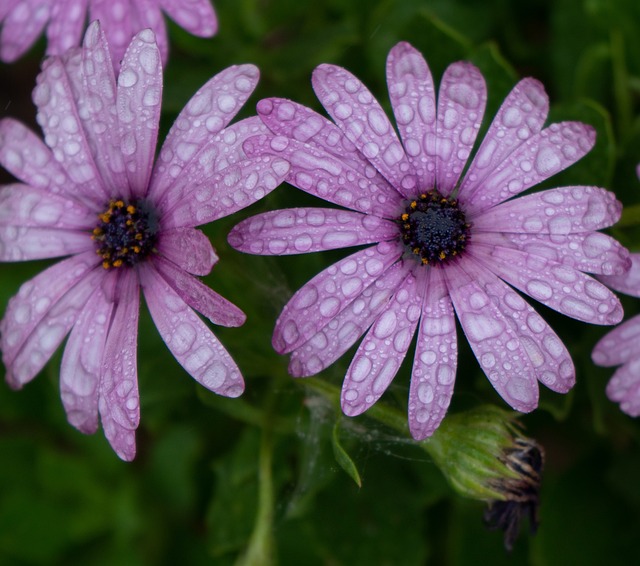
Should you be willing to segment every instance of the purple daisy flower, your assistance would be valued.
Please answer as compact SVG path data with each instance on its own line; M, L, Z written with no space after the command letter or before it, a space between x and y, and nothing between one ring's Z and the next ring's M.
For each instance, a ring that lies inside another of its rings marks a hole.
M606 388L607 395L611 400L620 404L621 410L633 417L640 416L640 352L637 347L636 341L640 336L640 314L629 319L601 338L594 348L592 354L593 361L598 365L606 367L620 366L614 373ZM599 276L600 280L612 289L634 297L640 297L640 253L631 253L631 269L626 273L619 275ZM640 165L637 166L637 174L640 179Z
M107 438L120 457L130 461L135 455L135 433L140 416L136 366L136 346L140 287L159 333L178 362L196 381L220 395L234 397L243 393L244 383L236 363L192 308L218 325L239 326L245 321L244 313L193 277L209 273L217 258L207 237L193 226L210 222L248 206L279 185L290 166L279 157L247 157L240 146L247 137L268 131L257 116L227 126L257 85L259 72L254 65L232 66L212 78L190 100L173 125L154 164L162 88L162 66L152 30L144 30L134 37L126 52L117 84L105 36L96 21L89 27L82 47L45 61L33 95L46 143L12 118L0 121L0 163L22 182L0 187L0 261L14 261L69 256L24 284L10 301L0 325L0 343L8 384L18 389L34 378L70 331L61 366L61 396L70 423L86 434L96 432L99 414Z
M257 254L292 254L371 244L318 274L291 298L276 323L272 345L280 353L291 353L289 372L296 377L313 375L328 367L365 334L347 372L342 389L342 410L350 416L361 414L379 399L396 374L417 331L417 337L408 404L410 431L417 440L431 435L445 415L453 390L457 359L455 314L489 382L510 406L525 413L536 408L538 400L537 379L556 392L567 392L576 381L572 359L558 336L515 289L570 317L596 324L614 324L623 317L619 300L603 285L583 272L620 274L628 268L628 252L613 239L596 231L618 221L621 209L613 194L597 187L570 186L512 198L577 161L594 146L594 129L571 121L544 127L549 102L540 82L524 78L508 95L464 175L484 112L487 87L478 69L466 62L453 63L444 73L437 100L431 74L423 56L407 43L400 43L391 50L387 63L387 81L400 139L376 99L356 77L338 66L320 65L313 74L313 88L335 124L305 107L284 99L261 100L258 113L272 133L248 139L243 148L250 155L280 155L292 164L286 181L331 203L347 208L302 208L273 211L247 219L232 230L228 242L241 251Z
M88 15L90 21L99 20L109 41L111 58L117 68L133 35L142 29L150 28L154 31L163 62L167 62L168 46L166 27L162 15L162 10L180 26L196 36L211 37L217 32L217 18L210 0L3 0L0 4L0 61L14 62L29 49L41 34L45 26L48 43L47 55L61 55L68 49L79 45Z

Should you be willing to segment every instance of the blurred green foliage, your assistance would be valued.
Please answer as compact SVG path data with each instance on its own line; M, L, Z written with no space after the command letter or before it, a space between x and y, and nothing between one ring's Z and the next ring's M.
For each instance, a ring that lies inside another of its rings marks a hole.
M148 315L141 316L139 363L142 421L138 434L139 453L134 463L124 464L112 453L101 432L87 438L67 425L58 395L59 353L35 381L17 393L0 383L0 565L84 564L105 565L221 564L348 565L604 564L611 566L637 563L640 522L640 424L622 414L603 394L610 371L592 366L588 355L604 329L582 325L539 307L573 354L579 381L568 397L543 391L539 410L522 418L528 433L547 448L538 536L520 538L511 556L505 553L500 534L486 531L481 522L482 504L462 499L451 491L437 467L410 440L366 417L341 418L334 406L286 374L287 360L274 354L269 339L279 310L295 289L342 253L280 258L245 257L228 247L226 235L235 222L258 211L312 202L312 198L283 186L266 199L234 217L204 228L222 259L205 282L241 307L249 316L243 329L215 329L244 372L248 390L241 399L221 399L194 384L163 346ZM162 129L165 133L184 104L209 77L233 63L253 62L261 68L261 83L240 117L251 115L261 96L289 97L321 111L308 80L314 67L322 61L341 65L358 75L389 110L384 71L386 54L397 41L408 40L426 56L437 81L448 64L465 57L483 71L489 88L488 118L520 76L533 76L543 81L551 97L553 120L583 120L597 128L598 144L586 158L545 185L592 184L611 188L630 209L625 225L614 229L614 234L632 249L640 249L639 183L634 171L640 156L640 4L635 0L314 0L215 0L221 30L213 40L194 38L170 22L171 58L166 69ZM34 124L34 111L28 103L44 41L12 66L0 66L3 88L0 111ZM452 412L488 402L503 406L461 338L460 361ZM45 267L45 262L0 266L0 308L22 283ZM383 400L405 411L408 390L409 368L406 363ZM352 353L320 375L320 379L339 385ZM638 301L624 298L627 316L638 312Z

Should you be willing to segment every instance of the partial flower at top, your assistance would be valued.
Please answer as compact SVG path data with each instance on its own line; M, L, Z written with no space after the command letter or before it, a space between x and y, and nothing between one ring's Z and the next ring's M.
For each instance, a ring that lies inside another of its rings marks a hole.
M629 319L607 334L596 344L592 353L592 360L598 365L608 367L620 365L607 385L606 391L608 396L611 400L620 404L621 410L633 417L640 416L640 352L637 341L640 336L640 314ZM612 289L634 297L640 297L640 253L631 253L631 269L622 275L604 276L598 278ZM637 174L640 179L640 165L637 166Z
M544 127L549 101L541 84L530 77L517 84L504 102L464 175L485 109L486 83L477 68L466 62L453 63L444 73L437 100L431 74L424 58L407 42L392 48L387 63L387 81L400 139L378 102L357 78L338 66L322 64L313 72L313 88L335 124L303 106L283 99L265 99L258 104L258 113L272 133L248 139L243 148L250 155L278 155L292 163L287 182L342 208L302 208L274 211L247 219L232 230L228 242L241 251L257 254L294 254L361 245L367 246L326 269L301 288L285 307L276 324L272 343L279 353L291 353L289 372L298 377L316 374L334 362L365 334L344 379L341 402L344 413L353 416L364 412L379 399L396 374L417 331L408 409L410 431L417 440L431 435L445 415L453 390L457 357L454 311L481 367L496 390L512 408L528 413L538 404L538 381L562 394L574 386L575 372L571 357L554 331L513 288L568 316L594 324L613 325L623 317L619 300L603 285L583 272L621 275L628 267L628 252L613 239L596 231L617 222L622 206L609 191L593 186L569 186L513 198L577 161L591 149L596 138L592 127L569 121Z
M179 25L196 36L211 37L217 32L217 18L210 0L1 0L0 5L0 61L13 62L23 55L34 43L46 26L47 46L47 55L62 55L68 48L79 46L88 15L90 21L99 20L108 39L112 61L117 70L128 45L134 34L145 28L150 28L155 32L163 63L167 62L168 48L166 27L162 14L162 10Z
M288 164L277 156L246 157L241 146L246 137L267 131L257 116L228 125L255 88L259 74L255 65L232 66L212 78L194 95L174 123L154 164L162 90L160 55L151 29L137 33L126 51L117 84L105 37L96 21L88 28L83 48L45 60L33 95L46 143L13 118L0 121L0 163L22 182L0 187L0 261L14 261L69 256L26 283L10 301L0 325L0 345L8 383L18 389L34 378L70 331L60 370L62 400L70 423L85 433L96 432L99 415L107 438L120 457L128 461L135 456L135 433L140 416L136 363L136 350L140 287L157 328L175 358L196 381L220 395L234 397L243 393L244 385L239 368L193 308L216 324L239 327L245 320L243 312L193 277L209 273L217 258L206 236L194 227L221 218L255 202L278 185L288 172Z

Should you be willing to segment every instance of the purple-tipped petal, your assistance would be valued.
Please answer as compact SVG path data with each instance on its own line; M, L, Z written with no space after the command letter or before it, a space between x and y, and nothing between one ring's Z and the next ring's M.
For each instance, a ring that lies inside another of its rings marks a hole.
M337 209L315 208L297 208L273 211L254 216L236 225L228 235L228 241L236 249L243 252L264 255L282 255L307 253L380 242L398 237L398 226L392 222L373 216Z
M147 304L152 317L161 336L176 359L189 374L206 388L218 394L229 397L238 397L244 390L244 381L237 366L229 354L210 330L167 282L148 263L141 272L141 279Z
M105 435L111 446L122 460L132 461L136 454L135 433L140 421L140 408L137 373L137 344L139 309L139 285L135 272L130 270L120 272L117 293L119 300L115 305L105 347L99 395L99 412Z
M118 77L116 100L118 119L120 125L121 149L124 160L126 173L129 184L128 191L123 187L123 197L141 197L146 195L155 153L162 96L162 65L154 33L148 29L140 32L134 37L126 51Z
M178 203L169 210L165 210L162 220L165 229L201 225L229 215L250 205L264 197L278 186L289 172L289 163L277 157L266 156L262 157L250 158L228 167L215 175L204 184L193 188L189 198Z
M198 90L180 113L170 130L160 152L158 161L153 173L149 195L160 200L165 191L188 172L189 182L201 182L201 179L195 179L194 167L187 168L188 165L205 165L211 163L212 159L222 158L223 148L236 141L235 130L241 127L237 124L227 133L227 137L216 143L212 140L213 136L225 128L244 104L256 87L259 77L259 70L253 65L241 65L227 68L210 79L202 88Z
M549 110L549 101L543 85L534 78L525 78L516 85L506 98L492 122L461 184L459 191L459 197L464 199L467 192L473 192L479 188L484 179L488 176L520 145L541 131Z
M635 356L616 371L609 382L606 388L607 396L613 401L620 403L620 409L624 412L633 417L640 417L640 357Z
M25 261L58 257L94 250L89 234L75 231L10 225L0 225L0 261Z
M51 0L26 0L18 3L10 3L12 10L5 16L0 33L0 59L5 62L10 63L15 61L29 49L41 34L51 15Z
M597 277L601 282L613 289L631 296L640 297L640 253L632 253L629 255L631 262L630 269L625 273L619 275L603 276Z
M170 262L159 257L154 260L154 265L159 273L185 303L206 317L215 324L227 327L237 327L243 325L247 317L239 308L184 271Z
M138 19L138 11L131 6L132 0L92 0L89 5L89 21L99 21L106 35L110 48L112 62L115 69L119 69L127 47L134 34L143 28Z
M159 236L157 246L158 252L182 269L192 274L203 276L209 274L213 266L219 260L208 238L199 230L191 228L179 228L177 229L163 231Z
M408 417L410 432L415 440L421 440L432 435L439 426L447 411L453 393L457 366L457 341L454 311L441 270L433 269L428 272L426 284L423 294L422 316L420 320L410 385L408 409Z
M353 75L344 69L333 65L322 64L314 70L312 78L313 89L324 107L347 137L388 181L405 196L409 198L416 192L417 178L391 123L382 108L367 88Z
M475 265L471 260L447 265L445 277L452 301L458 318L471 347L481 367L492 385L505 401L513 408L522 412L529 412L537 407L539 393L533 364L516 331L498 306L505 302L505 287L497 285L497 279L479 265Z
M615 240L608 235L598 232L587 232L575 234L560 235L489 232L480 232L473 235L474 242L492 246L510 247L525 253L539 256L584 272L619 276L627 273L631 264L628 251ZM608 284L603 278L598 278Z
M169 16L172 19L182 27L194 35L202 37L210 37L216 34L218 28L218 24L216 14L211 4L210 0L158 0L161 7Z
M280 136L275 137L262 135L251 138L243 145L247 155L276 155L288 161L292 168L286 180L302 190L329 202L367 214L392 218L400 213L402 199L401 195L385 182L378 184L374 175L370 178L362 174L349 163L317 147Z
M112 288L116 278L108 274L96 288L87 302L70 334L63 354L60 375L61 398L66 412L68 422L85 434L95 433L98 426L98 405L103 361L107 335L114 303L109 298L113 293L112 289L105 293L105 286Z
M484 114L487 94L485 81L479 70L469 62L457 62L449 66L444 73L439 89L437 107L437 135L435 148L436 158L436 185L440 193L448 197L454 189L466 164L475 141Z
M535 234L543 233L557 235L592 231L608 227L617 222L621 214L622 206L613 193L599 187L578 186L553 189L530 194L501 204L477 215L470 214L468 218L473 224L474 231L526 233Z
M334 264L310 280L290 299L277 320L272 341L273 348L280 354L291 352L300 346L320 330L360 295L364 289L373 283L394 263L398 260L403 251L395 244L381 243L374 247L370 247L355 253Z
M355 416L361 414L371 407L383 394L395 376L409 348L421 313L422 294L418 289L418 283L413 273L408 273L406 278L398 287L387 307L377 319L358 348L344 379L341 396L342 411L349 416Z
M589 152L595 143L595 130L590 126L577 122L564 122L551 125L529 139L518 147L478 185L476 190L469 190L460 196L460 201L466 206L469 213L475 215L522 192L527 189L551 177L576 162Z
M640 339L640 316L635 316L625 321L602 337L595 346L592 353L592 359L596 365L606 367L610 367L626 363L632 358L637 357L638 349L638 342Z
M47 54L60 56L64 54L67 50L80 44L82 33L85 23L87 8L87 0L58 0L52 4L51 11L51 19L46 32L48 42L47 49Z
M369 327L387 307L389 301L400 283L407 277L408 269L403 262L397 262L372 284L365 288L362 293L306 342L292 352L289 367L289 373L294 377L307 377L318 373L333 363L349 349L366 331Z
M473 256L479 260L491 271L519 290L547 306L572 318L593 324L608 325L616 324L622 320L623 312L619 299L606 287L595 279L568 266L562 265L542 257L512 249L496 246L484 246L480 244L473 246Z
M142 29L150 28L154 33L156 42L161 58L162 64L165 65L168 59L169 48L166 25L158 0L135 0L131 5L131 9L137 11L137 18L139 23L133 31L136 32Z

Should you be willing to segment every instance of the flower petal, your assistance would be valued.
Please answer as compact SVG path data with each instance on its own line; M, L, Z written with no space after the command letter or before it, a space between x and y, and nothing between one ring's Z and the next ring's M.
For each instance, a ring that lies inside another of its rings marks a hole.
M633 358L637 357L638 347L638 342L640 339L640 316L637 315L625 321L609 332L598 341L593 350L592 355L592 359L595 364L605 367L610 367L626 363Z
M135 2L131 0L92 0L89 4L89 22L99 21L107 37L114 69L119 69L125 52L134 34L143 28L138 18L139 14L135 7Z
M210 330L176 292L148 263L140 273L147 304L152 317L161 336L176 359L189 374L206 388L218 394L229 397L237 397L245 390L242 376L237 366L229 354Z
M392 125L381 106L359 79L343 68L334 65L322 64L315 69L312 76L312 84L317 96L327 111L347 137L388 181L405 196L409 197L416 192L417 181L416 176Z
M289 373L294 377L304 377L317 374L333 363L349 349L366 331L369 327L387 307L388 303L396 289L407 276L407 266L402 262L396 262L380 277L374 282L368 286L347 306L306 342L292 352L289 367Z
M261 135L249 139L244 145L245 152L249 155L277 155L291 164L291 170L286 179L289 183L308 193L329 202L367 214L373 214L381 217L394 218L400 215L402 196L383 180L379 185L375 177L369 178L352 167L350 163L315 146L303 143L281 136L276 137Z
M242 107L257 86L260 71L253 65L240 65L230 67L217 74L198 90L182 110L173 124L162 146L157 163L153 172L149 196L158 199L188 171L189 183L193 183L196 173L216 159L222 159L237 142L237 134L252 130L246 126L258 125L258 118L252 117L243 130L238 122L222 139L213 139L214 135L220 133L229 123Z
M243 221L234 227L228 235L228 241L236 249L243 252L261 255L284 255L314 252L380 242L398 237L398 228L396 224L375 216L337 209L317 208L297 208L272 211L254 216Z
M595 130L590 126L577 122L564 122L553 124L531 137L518 147L478 185L475 190L469 190L460 196L460 201L466 208L470 214L476 215L499 203L500 203L549 178L576 162L589 152L595 143Z
M453 393L457 366L457 340L454 310L440 269L429 269L427 277L426 286L422 294L423 298L422 315L420 320L410 385L408 409L409 428L414 439L421 440L432 435L439 426L447 411Z
M480 244L473 246L473 256L479 260L491 271L519 290L549 307L573 318L594 324L607 325L616 324L621 321L623 314L619 299L606 287L595 279L568 266L562 265L542 257L512 249L496 246L484 246Z
M528 254L539 256L584 272L599 274L615 274L619 276L627 273L630 266L629 252L614 239L607 235L599 232L586 232L575 234L560 235L486 232L478 232L473 235L474 242L492 246L510 247ZM609 283L601 279L605 284Z
M50 0L32 0L17 3L4 19L0 35L0 60L11 64L27 51L35 42L42 32L50 17L51 11Z
M46 228L30 227L10 225L1 225L0 230L0 261L16 262L57 257L80 253L87 251L93 251L94 247L88 233L84 232Z
M440 193L448 197L454 189L466 164L475 141L484 114L486 102L486 86L483 76L475 66L467 62L456 62L447 68L442 78L438 93L436 155L436 185Z
M60 164L55 160L51 151L33 132L21 123L11 118L0 119L0 163L3 167L17 178L29 185L54 194L62 194L68 197L74 196L76 187L69 180L66 173Z
M211 37L218 31L218 24L216 14L209 0L159 0L161 7L169 16L172 19L182 27L194 35L204 37Z
M613 401L620 403L620 407L622 411L633 417L640 417L640 357L635 356L616 371L609 382L606 389L607 396Z
M167 32L165 21L159 5L159 0L135 0L131 5L131 10L137 12L138 25L133 31L149 28L155 33L155 39L161 58L162 64L165 65L168 59L168 52L169 50Z
M296 292L285 306L276 323L272 343L275 350L280 354L289 353L303 344L326 325L337 315L357 298L363 290L374 282L401 256L402 250L395 244L381 243L355 253L332 265L314 277Z
M479 214L469 214L467 218L473 225L473 231L504 232L563 235L573 233L588 232L608 227L618 221L621 214L622 206L613 193L601 188L585 186L574 186L541 191L508 201Z
M47 54L60 56L64 54L67 50L80 44L86 16L87 8L87 0L59 0L51 5L51 20L47 28Z
M158 252L184 270L195 275L205 275L209 274L213 266L219 260L208 238L199 230L191 228L179 228L172 230L163 230L159 235L157 246Z
M70 334L63 354L60 375L61 398L70 424L86 434L93 434L98 428L98 404L103 361L107 335L114 303L107 298L113 295L104 291L105 285L112 285L116 278L108 274L96 288L82 310Z
M105 435L111 446L122 460L132 461L136 454L135 433L140 421L140 408L137 369L137 345L139 310L139 286L135 270L124 270L119 274L118 287L116 293L118 300L114 306L112 319L105 345L99 396L99 412Z
M124 191L123 197L141 197L146 195L154 159L158 132L162 95L162 66L154 32L146 28L134 37L126 50L117 82L116 102L118 119L120 125L121 145L126 174L129 181L129 194Z
M383 394L395 376L406 355L416 329L421 312L422 296L418 291L416 277L411 272L397 288L392 298L363 339L347 371L343 384L341 396L342 411L349 416L355 416L361 414L371 407Z
M458 195L463 199L467 192L474 192L479 188L484 179L494 171L507 157L511 153L526 140L539 133L542 129L549 110L549 101L543 85L534 78L525 78L514 87L502 104L498 112L494 118L461 184Z
M55 304L59 302L66 293L77 285L96 265L95 253L87 252L59 262L50 267L22 285L17 294L9 300L4 316L0 324L0 348L5 366L9 368L25 343Z
M154 261L154 266L166 282L170 284L179 297L191 307L206 317L215 324L227 327L234 327L241 326L246 320L246 316L239 308L187 273L183 270L161 257L157 257Z
M213 176L202 184L193 188L190 198L182 200L169 209L164 209L162 221L165 228L174 228L204 224L229 215L254 203L276 188L284 179L289 171L289 163L277 157L265 156L263 157L249 158L230 166Z
M447 285L458 318L471 347L482 369L495 389L512 408L522 412L529 412L537 407L539 393L533 364L521 341L518 333L497 305L505 301L503 285L497 285L497 279L480 266L471 261L448 264L445 274Z
M421 187L435 187L436 109L436 100L433 79L427 63L421 53L406 42L400 42L390 50L387 60L387 81L389 93L396 121L407 157L416 172Z
M619 292L636 297L640 297L640 253L632 253L629 255L631 262L631 268L625 273L620 275L604 276L599 276L598 279L607 286Z

